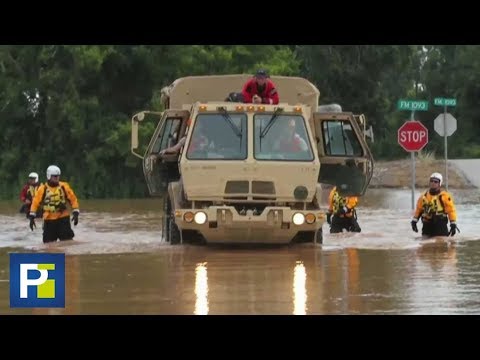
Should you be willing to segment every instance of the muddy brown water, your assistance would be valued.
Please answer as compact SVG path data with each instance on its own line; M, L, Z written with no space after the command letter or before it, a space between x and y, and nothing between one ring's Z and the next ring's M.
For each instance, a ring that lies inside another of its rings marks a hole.
M451 190L455 197L461 233L452 238L421 240L419 235L411 231L409 222L412 214L410 190L371 189L362 199L358 211L362 233L330 235L325 223L324 245L306 244L280 247L238 248L185 245L172 246L161 241L161 202L155 199L139 200L85 200L81 202L80 224L74 229L76 234L74 241L43 245L41 239L41 226L31 233L26 219L17 213L19 203L13 202L0 202L0 314L280 314L291 315L314 314L480 314L480 206L480 193L476 190ZM62 252L66 254L66 308L10 308L9 255L13 252Z

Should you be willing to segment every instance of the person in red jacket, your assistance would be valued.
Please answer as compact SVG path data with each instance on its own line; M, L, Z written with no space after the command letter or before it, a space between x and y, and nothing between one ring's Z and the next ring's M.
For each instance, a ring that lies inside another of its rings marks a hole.
M279 104L279 95L274 83L270 80L268 75L266 71L262 69L259 69L253 78L247 81L244 85L242 89L242 93L245 103L268 104Z
M296 123L295 119L289 119L287 125L283 133L278 137L276 142L273 147L274 150L283 153L293 153L304 152L308 151L308 147L307 143L296 131Z
M27 217L30 211L30 207L34 196L39 186L39 175L35 172L31 172L29 175L28 181L23 187L20 194L20 198L22 205L19 211L21 213L25 213ZM37 218L41 216L41 214L37 214Z

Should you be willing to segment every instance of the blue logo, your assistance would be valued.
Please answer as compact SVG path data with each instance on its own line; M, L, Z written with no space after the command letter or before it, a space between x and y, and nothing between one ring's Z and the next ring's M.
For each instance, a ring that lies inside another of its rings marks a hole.
M15 253L10 253L10 307L16 307L29 308L38 307L61 308L65 308L65 254Z

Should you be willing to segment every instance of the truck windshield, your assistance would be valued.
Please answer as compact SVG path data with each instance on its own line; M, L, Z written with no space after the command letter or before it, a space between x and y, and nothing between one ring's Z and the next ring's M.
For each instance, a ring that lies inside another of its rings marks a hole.
M237 160L242 160L247 158L247 117L245 113L230 113L227 120L224 113L210 114L200 114L196 117L190 143L188 144L187 155L187 159L204 160L214 159Z
M254 136L255 142L254 148L255 158L258 160L281 160L304 161L312 161L314 158L310 142L308 137L304 118L300 115L287 114L277 115L274 122L271 122L272 114L262 114L254 114L254 128L255 132ZM270 121L271 127L267 132L263 131ZM260 137L263 133L264 137Z

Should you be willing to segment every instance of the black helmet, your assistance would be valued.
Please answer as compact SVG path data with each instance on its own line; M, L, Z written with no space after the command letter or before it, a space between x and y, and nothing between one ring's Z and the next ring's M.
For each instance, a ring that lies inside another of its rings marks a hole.
M239 102L243 103L244 102L244 98L242 93L232 92L231 92L227 98L226 97L225 101L230 102Z
M260 78L265 78L269 77L267 71L264 69L260 69L256 71L255 77Z

